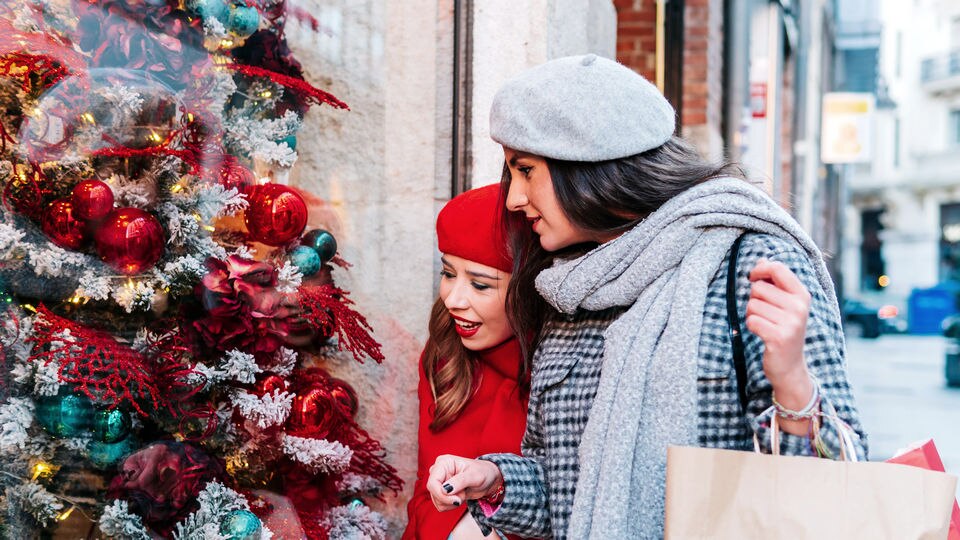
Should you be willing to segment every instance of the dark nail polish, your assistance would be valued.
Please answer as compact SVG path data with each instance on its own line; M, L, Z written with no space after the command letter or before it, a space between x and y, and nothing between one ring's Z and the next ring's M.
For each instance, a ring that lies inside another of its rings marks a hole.
M456 507L460 506L461 502L459 501L455 501L454 500L453 505Z
M444 484L443 487L446 493L451 493L453 490L453 486L449 484Z

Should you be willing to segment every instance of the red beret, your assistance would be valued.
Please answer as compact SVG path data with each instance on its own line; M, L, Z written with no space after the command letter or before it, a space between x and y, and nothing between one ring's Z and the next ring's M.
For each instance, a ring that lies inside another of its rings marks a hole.
M500 226L501 204L498 184L493 184L465 192L451 199L439 213L436 225L439 249L441 253L452 255L498 269L508 273L512 272L513 261L507 246L507 241Z

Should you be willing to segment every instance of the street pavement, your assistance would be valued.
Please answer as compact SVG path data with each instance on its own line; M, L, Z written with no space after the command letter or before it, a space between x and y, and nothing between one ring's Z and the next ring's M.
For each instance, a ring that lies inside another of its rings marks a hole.
M944 376L944 352L946 340L939 336L884 335L877 339L849 338L847 344L848 373L868 437L871 461L888 459L899 449L919 440L933 438L943 459L947 472L960 475L960 388L947 388Z

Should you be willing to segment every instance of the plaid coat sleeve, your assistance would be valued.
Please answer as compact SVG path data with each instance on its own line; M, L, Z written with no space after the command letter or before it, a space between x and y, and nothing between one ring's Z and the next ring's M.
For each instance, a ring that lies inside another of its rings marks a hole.
M817 278L811 261L799 247L789 242L767 235L747 235L742 245L737 271L738 311L743 322L750 291L749 273L760 258L781 262L794 272L811 294L812 298L805 341L804 353L809 371L820 382L822 408L825 412L834 409L838 417L851 426L854 432L854 445L860 460L866 459L868 450L866 438L847 377L842 326ZM747 368L748 420L758 436L763 451L770 452L769 417L759 418L760 414L772 404L772 387L763 370L764 343L742 324ZM816 455L808 437L782 433L781 438L781 453L788 455ZM840 441L834 424L826 422L821 434L831 457L840 458Z
M504 481L504 500L495 513L488 517L475 501L468 501L469 509L484 534L489 534L491 528L501 531L526 537L547 538L552 537L547 494L545 488L546 484L543 467L537 459L509 454L489 454L477 458L491 461L498 465L502 473Z

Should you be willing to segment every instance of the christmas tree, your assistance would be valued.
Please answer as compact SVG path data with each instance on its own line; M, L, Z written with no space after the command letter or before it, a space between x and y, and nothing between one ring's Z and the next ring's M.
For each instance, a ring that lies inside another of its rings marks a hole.
M296 159L296 133L310 105L348 108L334 96L307 83L284 38L284 0L6 0L0 7L0 305L5 311L0 334L0 529L3 538L32 538L65 531L72 537L215 539L299 538L383 538L386 525L364 502L400 490L401 483L379 443L355 422L359 399L350 385L324 370L325 359L343 355L384 360L367 322L332 278L333 267L345 268L333 236L322 228L306 231L309 210L300 192L284 183Z

